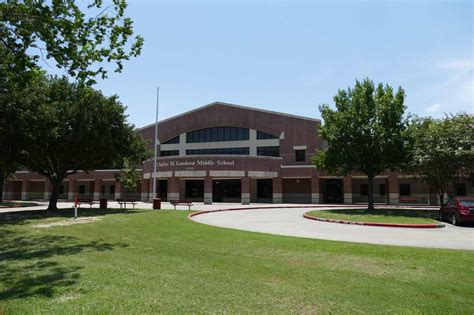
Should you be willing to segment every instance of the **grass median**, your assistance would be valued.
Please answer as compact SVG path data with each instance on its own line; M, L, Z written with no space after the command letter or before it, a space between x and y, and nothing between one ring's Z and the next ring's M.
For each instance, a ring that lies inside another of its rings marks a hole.
M372 210L364 209L343 209L341 210L332 210L310 211L307 214L313 217L336 220L342 220L356 222L367 222L395 224L433 224L440 223L435 220L438 216L438 210L418 210L396 209L376 209Z
M84 215L97 217L101 220L90 223L46 228L34 228L41 223L66 219L60 216L52 218L38 217L8 217L0 221L0 313L13 314L48 313L117 313L121 314L168 313L407 313L470 313L474 307L474 284L469 278L474 272L474 252L466 251L369 245L278 236L220 228L200 224L187 219L188 211L161 211L137 210L124 213L117 211L92 212L84 210Z

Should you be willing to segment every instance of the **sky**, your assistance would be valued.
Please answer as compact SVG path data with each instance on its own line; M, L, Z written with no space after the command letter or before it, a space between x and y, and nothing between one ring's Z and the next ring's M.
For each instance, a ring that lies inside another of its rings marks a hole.
M424 116L443 117L445 113L474 112L473 90L474 86L473 5L471 1L245 1L159 1L129 0L128 14L134 21L135 31L146 39L140 56L124 63L124 71L119 74L112 73L107 80L99 80L96 87L108 95L117 94L128 109L129 121L140 127L155 122L156 86L160 87L159 114L160 120L218 101L311 117L320 118L318 106L324 103L333 105L333 97L338 91L354 85L356 79L368 77L375 82L380 82L405 89L407 112Z

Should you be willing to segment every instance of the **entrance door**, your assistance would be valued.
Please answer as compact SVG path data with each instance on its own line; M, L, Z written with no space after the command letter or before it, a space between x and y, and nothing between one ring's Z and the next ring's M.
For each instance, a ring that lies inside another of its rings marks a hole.
M326 181L325 187L326 193L324 197L324 201L327 203L341 203L343 202L342 181L341 179L326 179L325 183Z
M204 180L186 180L185 183L185 198L192 201L200 202L204 201Z
M235 180L213 180L213 202L241 202L241 181L237 179Z
M158 183L158 197L163 201L167 201L168 183L168 181L166 180L159 180Z

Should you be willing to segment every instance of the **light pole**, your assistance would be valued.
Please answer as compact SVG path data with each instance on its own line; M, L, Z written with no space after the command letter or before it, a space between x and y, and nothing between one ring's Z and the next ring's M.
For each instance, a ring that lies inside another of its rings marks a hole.
M159 98L159 87L157 87L156 111L155 127L154 146L154 156L153 177L153 199L156 198L156 187L157 167L157 146L159 141L158 140L158 118Z

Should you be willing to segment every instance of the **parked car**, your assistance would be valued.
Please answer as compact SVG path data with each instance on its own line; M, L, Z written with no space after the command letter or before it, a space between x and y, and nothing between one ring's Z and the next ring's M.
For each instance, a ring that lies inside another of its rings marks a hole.
M450 197L445 205L440 208L440 221L444 221L446 220L450 221L453 225L457 225L462 222L474 222L474 197L462 197L459 196L455 197Z

